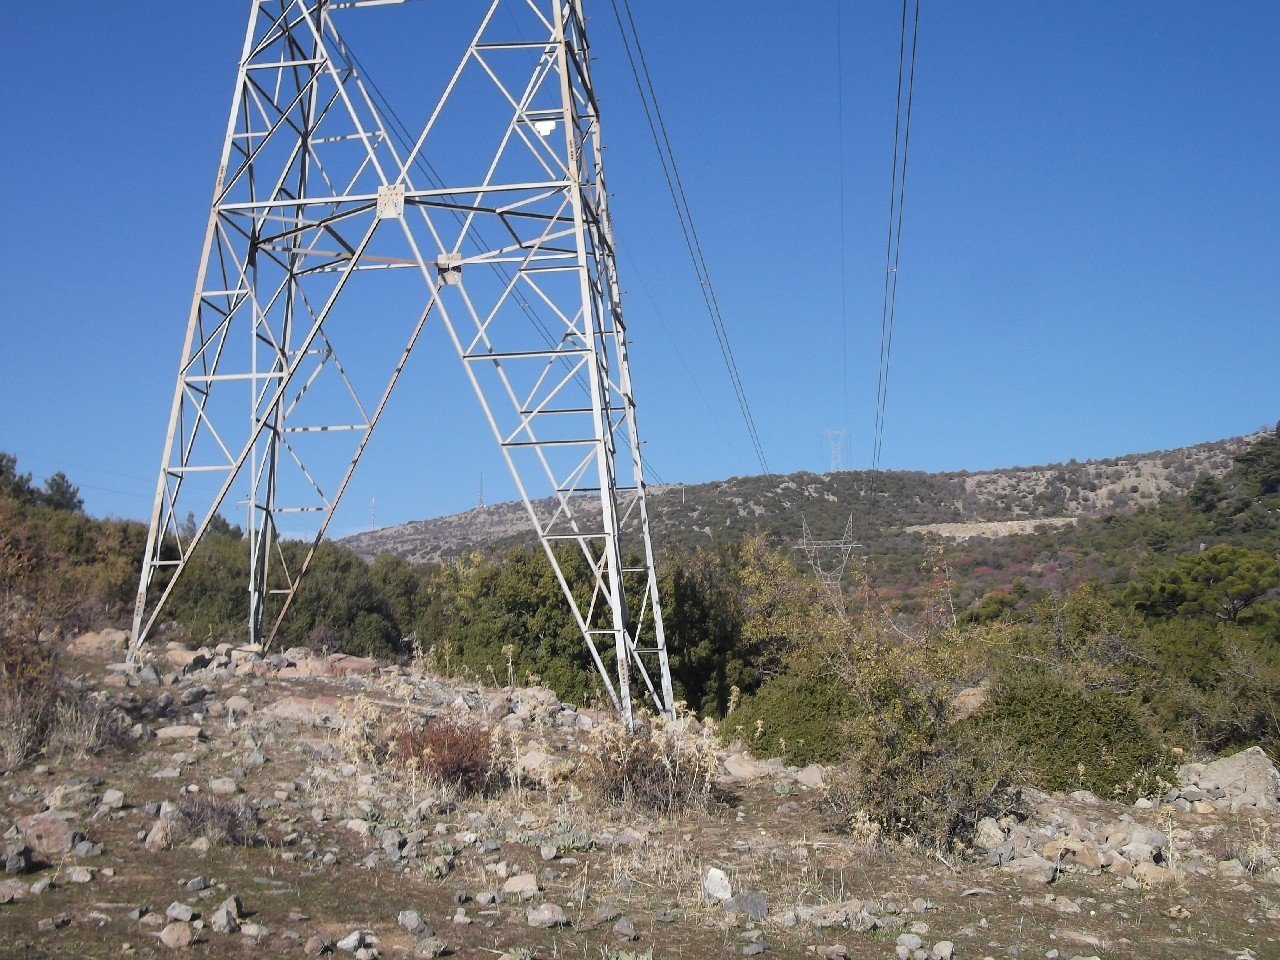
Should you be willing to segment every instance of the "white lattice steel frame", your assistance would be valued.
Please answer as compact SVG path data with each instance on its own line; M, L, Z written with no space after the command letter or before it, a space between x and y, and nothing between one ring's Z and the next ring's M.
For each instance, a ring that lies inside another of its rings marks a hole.
M600 130L580 0L492 0L448 5L450 18L474 14L477 26L417 136L408 133L340 36L335 19L386 1L254 0L249 18L157 484L133 627L133 650L143 643L219 509L246 490L250 552L248 621L250 640L271 643L427 321L438 319L463 365L610 698L630 725L633 687L661 713L670 714L673 702L601 154ZM367 393L337 350L344 332L359 355L372 335L400 328L403 346L383 358L376 391ZM287 514L315 515L310 549L299 569L287 568L279 524ZM590 570L591 591L576 595L553 547L573 544ZM402 316L386 305L392 295L413 312Z
M806 519L802 517L802 539L796 546L806 557L816 578L833 594L841 592L843 579L850 557L855 549L861 550L862 545L853 541L853 518L850 514L843 536L832 540L817 540L812 537Z

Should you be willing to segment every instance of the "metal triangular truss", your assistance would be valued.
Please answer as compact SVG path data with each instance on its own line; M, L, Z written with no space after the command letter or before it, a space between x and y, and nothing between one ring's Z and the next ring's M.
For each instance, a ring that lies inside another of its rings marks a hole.
M441 322L476 394L612 702L630 724L632 687L664 715L673 703L601 154L600 130L580 0L497 0L449 6L451 19L474 13L476 25L420 128L405 127L339 34L337 20L373 3L314 0L256 0L250 14L173 401L135 612L133 642L141 645L220 508L246 494L251 558L248 619L250 639L271 642L427 321ZM281 529L310 519L310 549L296 569L285 563ZM592 589L577 596L556 555L566 543L585 558ZM188 513L198 518L194 533L181 522Z
M802 539L796 546L806 557L816 577L834 594L842 591L842 582L850 558L855 548L861 549L862 544L854 543L852 529L852 515L850 515L843 535L840 539L826 540L817 540L812 537L806 519L802 517Z

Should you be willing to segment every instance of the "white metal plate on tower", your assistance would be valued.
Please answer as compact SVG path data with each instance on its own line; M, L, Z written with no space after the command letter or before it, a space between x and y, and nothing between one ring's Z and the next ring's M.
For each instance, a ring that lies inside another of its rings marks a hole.
M405 188L403 184L379 186L377 204L377 216L379 220L390 219L397 219L403 217L405 198Z

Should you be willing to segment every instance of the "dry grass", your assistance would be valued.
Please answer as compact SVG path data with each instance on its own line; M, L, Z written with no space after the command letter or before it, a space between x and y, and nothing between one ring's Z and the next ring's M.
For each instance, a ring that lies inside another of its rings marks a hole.
M434 718L422 724L404 722L390 731L390 757L428 779L452 787L461 797L488 793L498 787L502 779L494 754L492 733L488 727L463 723L449 718Z
M584 790L607 802L639 807L666 816L681 812L706 810L711 800L713 780L718 769L715 739L708 733L692 735L683 719L670 722L656 719L630 733L617 721L607 721L592 731L583 760L578 772Z
M122 748L129 745L130 719L104 695L77 688L60 674L57 658L51 646L30 635L11 621L5 629L0 629L0 759L7 768L17 767L41 755L63 758L95 755L111 748Z
M257 815L252 805L244 799L222 799L201 794L188 794L169 813L170 840L174 842L202 836L212 844L247 846L253 841L257 825Z

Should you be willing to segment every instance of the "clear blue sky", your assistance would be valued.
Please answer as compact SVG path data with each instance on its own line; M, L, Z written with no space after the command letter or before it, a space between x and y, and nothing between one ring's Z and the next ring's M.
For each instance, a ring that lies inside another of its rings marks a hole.
M1251 431L1280 417L1280 175L1280 4L1261 2L924 2L898 308L883 467L932 470L1027 464L1174 446ZM142 518L149 505L247 2L50 2L13 4L0 23L4 144L0 196L0 444L40 477L63 468L82 486L90 512ZM635 10L745 383L773 470L825 469L824 429L849 425L846 466L865 467L871 448L899 13L893 0L844 4L846 241L840 257L835 2L635 2ZM607 3L588 0L604 123L642 426L653 465L668 480L696 481L757 472L680 238ZM471 507L481 470L490 501L512 493L495 449L457 372L425 360L386 420L334 532L366 528L375 495L380 525ZM404 32L423 25L421 55L430 56L431 0L397 9L359 11ZM366 47L356 47L375 74L395 73ZM847 282L848 317L840 317L841 274Z

